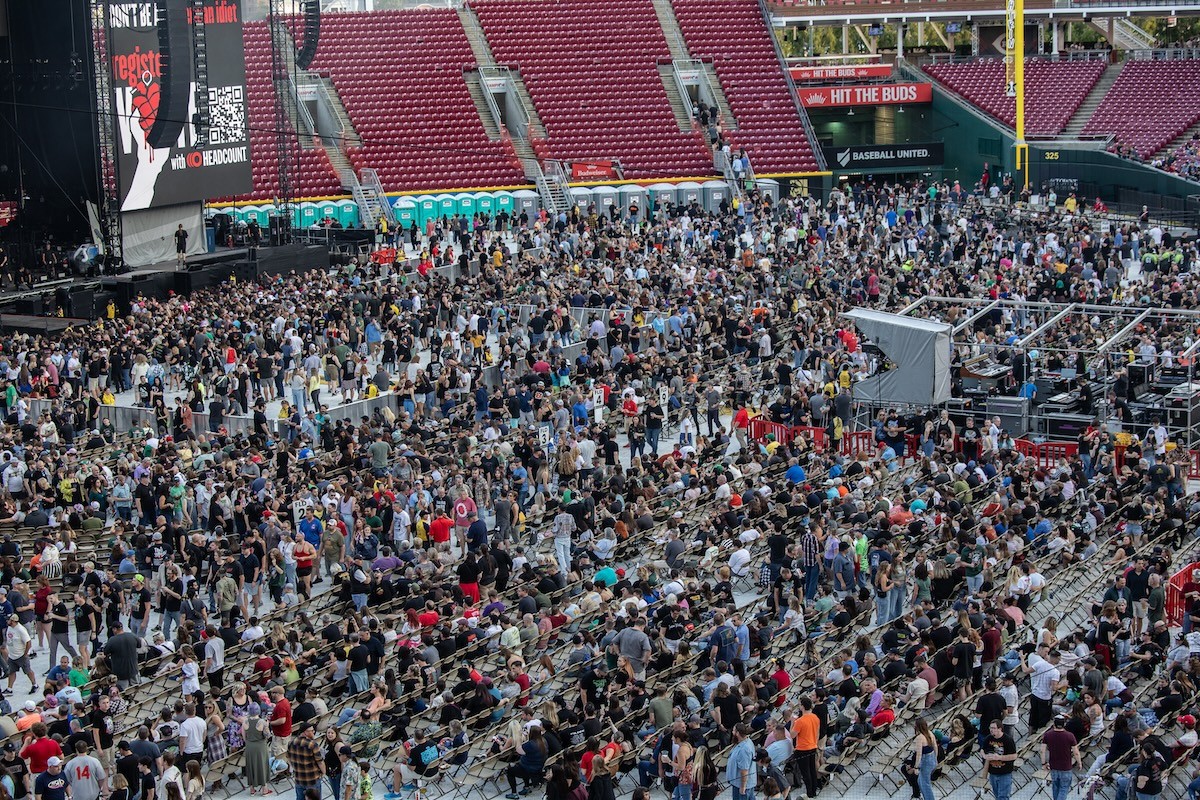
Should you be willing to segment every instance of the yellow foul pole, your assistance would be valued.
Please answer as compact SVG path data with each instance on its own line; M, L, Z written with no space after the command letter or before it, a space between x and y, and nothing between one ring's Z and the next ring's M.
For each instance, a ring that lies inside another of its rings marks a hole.
M1025 47L1024 0L1006 0L1006 43L1008 47L1006 76L1008 93L1015 98L1015 168L1018 173L1021 187L1027 190L1029 183L1028 145L1025 140L1025 101L1024 56Z

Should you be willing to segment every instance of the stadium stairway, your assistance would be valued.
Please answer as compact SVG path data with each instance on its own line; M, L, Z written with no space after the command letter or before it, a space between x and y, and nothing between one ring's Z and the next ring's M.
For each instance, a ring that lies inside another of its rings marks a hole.
M1198 120L1154 155L1153 158L1166 157L1191 140L1193 136L1200 134L1200 120Z
M690 131L693 126L693 121L681 97L675 77L674 67L669 64L658 64L658 71L660 76L678 126L681 131Z
M1124 62L1109 65L1087 96L1076 110L1062 132L1062 136L1070 138L1077 138L1082 132L1084 128L1119 76Z
M653 0L654 9L667 42L672 59L677 60L690 60L691 56L689 52L680 27L670 0Z

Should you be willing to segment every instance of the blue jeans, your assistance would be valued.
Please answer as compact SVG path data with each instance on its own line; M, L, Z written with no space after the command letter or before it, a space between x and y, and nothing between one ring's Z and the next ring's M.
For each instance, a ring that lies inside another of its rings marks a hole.
M1010 800L1012 785L1012 773L1000 775L989 773L988 778L995 800Z
M1073 772L1069 770L1051 770L1051 784L1052 800L1067 800L1074 778Z
M1200 795L1200 778L1194 778L1188 785L1187 789L1190 800L1196 800Z
M905 586L895 586L890 593L890 599L891 605L890 618L894 620L904 615L904 608L907 591Z
M732 800L754 800L754 787L750 787L746 792L740 792L736 786L731 788L732 794Z
M922 755L919 762L918 783L923 800L935 800L932 783L932 776L937 763L936 754L932 752Z
M171 641L171 635L172 629L179 627L181 615L179 611L164 611L162 619L162 628L165 641Z
M653 456L657 457L658 444L660 439L661 429L657 428L646 428L646 441L648 450Z
M819 585L820 568L817 564L807 568L805 572L804 591L805 600L811 602L816 596Z
M368 595L364 594L352 594L351 597L357 611L361 611L367 605Z
M691 800L691 784L683 785L677 784L672 792L672 800Z
M982 573L973 577L969 575L964 578L969 591L972 596L977 595L981 589L984 581L984 577Z
M319 785L309 786L303 786L297 783L294 787L295 793L295 800L305 800L305 793L307 789L312 788L319 790Z
M327 775L327 779L331 787L333 795L333 800L341 800L340 783L340 773L333 775Z
M875 600L877 611L876 625L883 626L889 621L890 617L891 603L890 592L883 597L876 596Z
M351 689L354 693L359 693L367 691L369 687L369 680L366 670L350 671L349 677L349 681Z

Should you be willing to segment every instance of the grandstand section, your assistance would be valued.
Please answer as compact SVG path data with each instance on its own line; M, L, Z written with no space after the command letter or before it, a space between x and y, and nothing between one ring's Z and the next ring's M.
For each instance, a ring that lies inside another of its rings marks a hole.
M250 195L241 199L256 201L268 200L279 195L278 162L274 97L272 85L270 36L266 23L247 23L243 29L246 58L246 79L250 133L250 142L254 189ZM299 197L313 197L342 194L342 185L325 152L320 148L301 148L293 126L289 125L288 149L293 163L299 167L294 170L294 190Z
M819 167L788 81L776 54L771 33L762 17L757 0L674 0L673 5L691 54L696 58L710 59L730 104L739 129L730 134L733 144L749 150L757 174L816 171Z
M548 134L547 141L533 143L540 156L567 160L620 159L627 178L676 177L713 174L712 156L699 128L680 132L656 67L659 61L670 59L670 51L650 0L573 0L551 1L497 0L472 3L499 64L518 67Z
M1147 159L1165 148L1200 119L1200 59L1166 60L1131 60L1127 62L1112 88L1084 129L1085 134L1112 134L1117 144L1133 148L1141 158Z
M510 143L489 139L462 74L473 65L474 58L459 18L453 9L325 15L322 21L321 41L312 69L329 74L363 144L346 150L355 169L375 168L387 190L517 185L527 183Z
M1104 72L1106 63L1101 60L1054 60L1026 58L1026 133L1032 136L1054 136L1061 132ZM924 70L943 85L1009 127L1015 125L1015 98L1005 94L1005 64L999 59L982 59L961 63L929 64Z

